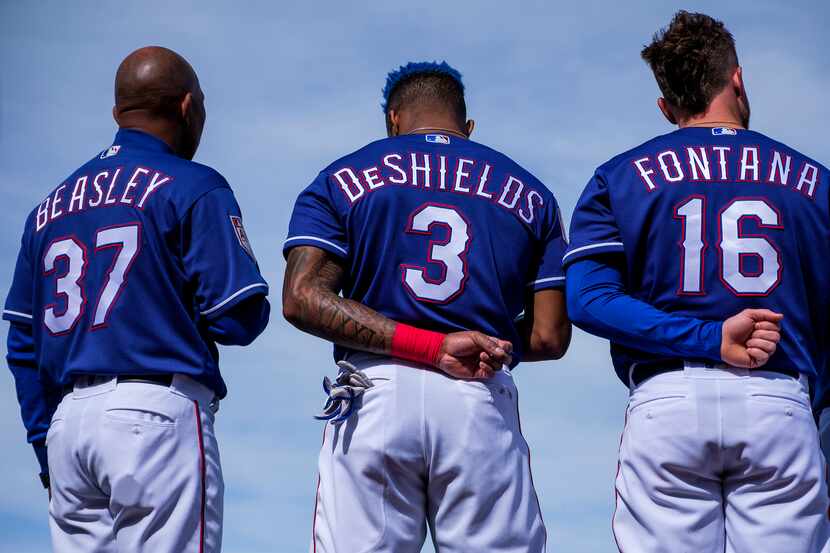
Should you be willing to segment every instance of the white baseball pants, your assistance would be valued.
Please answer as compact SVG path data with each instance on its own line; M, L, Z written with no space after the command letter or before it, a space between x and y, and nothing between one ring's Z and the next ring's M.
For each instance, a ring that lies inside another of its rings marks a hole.
M65 396L54 415L47 435L48 455L51 486L50 525L54 553L217 553L221 550L223 494L223 483L217 444L213 429L214 415L210 407L213 392L188 377L176 375L171 386L139 382L117 382L115 378L80 378L72 393Z
M361 357L349 359L376 384L364 393L350 418L338 425L326 424L319 462L319 477L311 549L312 553L420 553L428 525L437 551L444 553L543 553L546 535L530 471L530 453L519 427L517 392L510 372L502 371L486 382L456 380L438 372L395 360Z
M829 551L828 498L824 461L811 409L806 378L797 379L774 372L686 365L686 369L657 375L640 384L631 391L620 449L613 531L621 553L812 553Z

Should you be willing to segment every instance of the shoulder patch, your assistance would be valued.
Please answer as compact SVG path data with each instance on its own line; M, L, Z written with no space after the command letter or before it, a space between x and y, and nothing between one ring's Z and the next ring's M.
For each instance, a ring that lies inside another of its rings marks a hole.
M237 216L231 215L230 220L235 234L241 247L250 257L256 261L254 253L243 224L241 217Z

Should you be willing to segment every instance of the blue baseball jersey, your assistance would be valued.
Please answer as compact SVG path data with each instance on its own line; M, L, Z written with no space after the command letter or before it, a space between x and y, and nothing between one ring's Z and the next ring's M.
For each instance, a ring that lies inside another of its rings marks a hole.
M565 286L561 259L567 244L556 202L550 191L537 179L505 155L473 141L442 134L416 134L378 140L330 165L300 194L293 211L284 253L297 246L319 247L340 259L349 272L342 295L357 300L395 321L439 331L478 330L513 342L516 363L522 355L517 321L522 315L529 292ZM335 358L341 358L347 351L335 347Z
M40 377L53 386L68 386L76 375L159 374L185 373L213 389L221 398L227 391L219 372L217 346L201 331L235 304L252 295L267 294L267 284L261 276L242 223L240 211L227 181L212 168L175 156L165 143L140 131L119 130L113 145L79 168L45 198L27 218L12 285L3 313L4 319L31 326Z
M684 128L650 141L616 157L599 167L583 192L571 222L571 244L563 259L566 265L582 258L616 252L625 256L627 291L634 297L664 310L707 320L722 320L746 308L768 308L784 314L782 340L768 367L799 370L813 379L821 374L828 360L827 342L830 329L830 274L825 268L830 255L830 226L828 173L825 167L791 148L754 131L725 128ZM612 355L616 370L625 383L632 363L656 360L652 354L612 344Z

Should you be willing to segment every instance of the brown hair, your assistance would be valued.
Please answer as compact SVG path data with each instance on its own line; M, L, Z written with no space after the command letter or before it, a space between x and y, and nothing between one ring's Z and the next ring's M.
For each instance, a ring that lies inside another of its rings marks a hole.
M655 34L651 43L643 48L641 56L651 67L663 96L669 103L689 116L704 113L714 97L728 84L732 71L738 64L734 39L723 23L705 14L682 11L677 12L669 25Z

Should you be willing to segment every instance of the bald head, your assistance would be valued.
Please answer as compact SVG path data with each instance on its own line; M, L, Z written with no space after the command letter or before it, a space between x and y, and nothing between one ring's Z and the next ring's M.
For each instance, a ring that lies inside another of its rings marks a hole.
M148 46L134 51L124 59L117 70L115 82L115 104L113 114L120 127L142 130L158 137L165 141L182 157L192 158L198 145L204 122L203 94L195 71L185 59L174 51L158 46Z
M187 92L194 93L198 90L198 80L194 70L186 60L171 50L156 46L150 46L136 50L124 59L118 69L115 82L115 108L120 112L136 109L147 109L153 111L163 110L165 102L182 98Z

